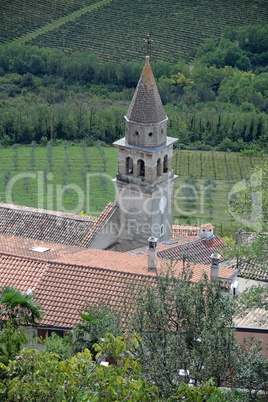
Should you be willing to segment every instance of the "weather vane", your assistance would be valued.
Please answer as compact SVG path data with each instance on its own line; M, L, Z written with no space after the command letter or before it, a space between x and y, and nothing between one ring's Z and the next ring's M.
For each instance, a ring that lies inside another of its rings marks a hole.
M151 45L153 41L150 36L150 34L148 34L146 38L144 40L147 44L147 56L150 56L151 59Z

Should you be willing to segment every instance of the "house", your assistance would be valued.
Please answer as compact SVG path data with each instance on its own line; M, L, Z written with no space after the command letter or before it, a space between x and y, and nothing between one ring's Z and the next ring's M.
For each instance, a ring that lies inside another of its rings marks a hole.
M77 311L82 308L86 300L91 304L95 304L101 300L122 311L129 311L132 307L131 301L134 296L131 291L133 286L145 285L147 281L152 282L158 273L171 267L176 274L183 270L183 262L174 262L158 260L155 269L150 264L149 256L135 255L105 250L85 249L78 247L6 235L0 235L0 278L1 286L10 285L14 286L21 291L33 293L45 312L41 325L39 330L55 331L59 334L71 329L80 319ZM210 276L210 266L192 263L193 273L192 281L198 281L204 272ZM231 281L234 274L234 269L222 267L220 271L220 276Z

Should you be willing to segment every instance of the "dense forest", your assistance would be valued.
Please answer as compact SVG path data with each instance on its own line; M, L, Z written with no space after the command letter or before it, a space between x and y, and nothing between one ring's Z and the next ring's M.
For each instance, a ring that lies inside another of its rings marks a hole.
M46 144L50 139L56 143L64 140L79 141L84 137L89 145L100 139L109 144L124 135L124 117L144 64L136 63L120 63L112 62L100 63L94 54L77 52L69 56L60 50L12 43L0 47L0 106L1 110L0 133L0 141L3 146L15 144L30 144L33 140L40 144ZM152 59L152 66L162 100L169 119L168 134L179 139L177 146L182 149L221 150L258 152L267 150L268 124L268 25L257 25L237 29L231 28L225 29L218 44L209 38L197 51L195 61L191 66L187 65L185 61L179 59L176 64Z

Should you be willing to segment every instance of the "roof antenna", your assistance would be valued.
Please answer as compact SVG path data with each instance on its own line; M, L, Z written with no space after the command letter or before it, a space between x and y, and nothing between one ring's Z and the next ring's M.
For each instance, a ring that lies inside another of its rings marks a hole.
M151 45L153 41L151 38L151 29L150 27L150 31L146 38L144 40L147 44L147 56L149 56L151 60Z

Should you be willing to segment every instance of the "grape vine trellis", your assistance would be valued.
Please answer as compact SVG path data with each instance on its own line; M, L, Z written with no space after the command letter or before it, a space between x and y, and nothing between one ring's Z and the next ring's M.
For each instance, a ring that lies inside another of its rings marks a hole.
M227 26L237 26L268 22L268 9L264 1L254 0L194 0L161 0L146 2L142 0L112 0L111 2L78 17L51 31L42 34L33 39L30 43L40 46L64 48L66 52L83 51L90 51L98 55L101 61L134 61L141 60L145 54L143 39L151 28L154 41L152 52L153 60L168 60L174 63L183 58L189 61L193 60L196 48L202 44L207 37L218 39L223 29ZM5 5L0 32L0 41L7 42L22 35L35 30L57 18L63 17L77 10L77 4L74 0L44 1L12 0L12 7ZM79 3L81 8L98 2L93 0L81 0Z

